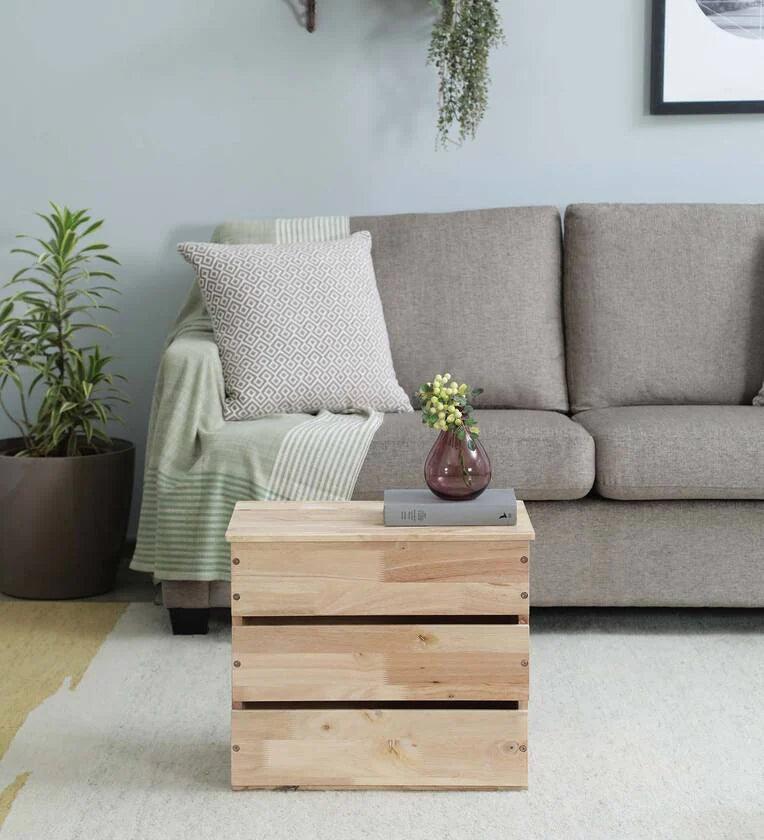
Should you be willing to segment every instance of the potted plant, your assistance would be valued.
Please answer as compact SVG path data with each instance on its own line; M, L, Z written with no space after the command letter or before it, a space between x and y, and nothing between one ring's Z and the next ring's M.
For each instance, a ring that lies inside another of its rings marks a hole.
M108 437L106 425L117 418L115 405L126 401L107 369L112 359L86 338L94 331L110 332L94 319L99 310L115 310L104 301L115 291L115 277L107 269L118 263L102 242L83 242L102 226L102 220L93 221L86 210L74 211L51 203L51 212L38 215L49 228L50 239L22 235L31 245L13 250L31 261L7 282L11 295L0 303L0 409L18 431L17 437L0 440L0 590L12 596L43 599L85 597L108 591L114 583L129 516L134 466L134 446L126 441Z
M454 381L449 373L435 375L432 381L421 385L415 396L421 405L423 423L440 432L426 460L424 471L425 480L431 491L441 498L456 501L464 501L476 498L489 486L492 473L490 461L478 438L480 431L474 416L471 401L482 393L482 389L472 389L467 384Z

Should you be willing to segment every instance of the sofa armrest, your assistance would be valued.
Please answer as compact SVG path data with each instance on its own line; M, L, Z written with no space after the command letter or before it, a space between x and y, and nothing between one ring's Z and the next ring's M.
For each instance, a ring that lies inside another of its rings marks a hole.
M221 362L212 332L199 330L189 330L178 335L167 345L161 360L156 381L149 432L149 451L160 457L168 434L172 435L175 449L179 448L178 429L185 429L183 449L190 447L199 435L212 434L222 426L225 393Z
M209 377L217 385L223 386L222 368L217 346L212 333L208 331L196 330L187 330L174 337L165 349L160 366L160 375L169 373L172 378L175 371L175 377L202 376Z

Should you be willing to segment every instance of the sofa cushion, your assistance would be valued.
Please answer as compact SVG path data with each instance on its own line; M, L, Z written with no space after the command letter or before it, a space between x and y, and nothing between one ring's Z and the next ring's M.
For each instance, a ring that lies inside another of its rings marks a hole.
M401 384L409 395L438 371L449 370L461 380L486 390L480 404L492 407L566 410L568 406L565 376L561 313L561 235L559 213L552 206L482 210L453 213L350 217L350 231L370 230L372 237L372 255L388 328L395 370Z
M225 245L205 243L182 243L178 247L185 259L194 266L211 320L221 359L225 386L224 418L228 420L246 420L270 414L290 412L316 412L325 407L333 411L368 408L383 411L411 411L409 400L398 384L392 364L388 337L372 264L370 235L366 231L340 240L272 245Z
M582 427L563 415L555 412L520 410L481 410L477 416L481 431L481 440L491 460L493 473L492 487L514 487L519 498L545 500L581 498L590 491L594 478L594 448L592 439ZM384 488L424 488L423 468L426 457L436 438L435 433L421 423L421 414L388 414L373 440L356 484L354 499L381 499Z
M754 406L644 406L593 410L576 415L574 419L590 432L595 441L596 461L596 489L603 497L626 500L677 499L764 499L764 411Z
M764 205L573 205L566 210L564 291L568 379L571 402L575 411L610 406L661 404L750 404L764 377Z

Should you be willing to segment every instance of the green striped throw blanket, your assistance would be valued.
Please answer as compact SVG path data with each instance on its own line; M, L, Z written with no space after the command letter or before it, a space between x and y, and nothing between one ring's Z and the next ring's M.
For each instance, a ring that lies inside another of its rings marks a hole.
M158 371L149 427L142 503L136 549L130 568L153 574L156 580L221 580L230 578L229 550L223 536L236 500L349 500L368 448L382 421L382 414L334 414L325 410L315 416L302 414L275 415L250 421L224 422L222 415L224 389L221 366L210 323L198 287L195 283L171 334ZM224 224L215 232L214 241L231 244L318 241L349 236L348 217L318 217Z

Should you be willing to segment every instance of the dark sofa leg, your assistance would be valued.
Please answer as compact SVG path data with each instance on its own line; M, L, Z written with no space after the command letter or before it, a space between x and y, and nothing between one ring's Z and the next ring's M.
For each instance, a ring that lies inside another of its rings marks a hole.
M208 628L210 608L168 608L172 629L174 635L193 635L198 634L203 635L208 633Z

